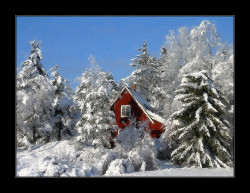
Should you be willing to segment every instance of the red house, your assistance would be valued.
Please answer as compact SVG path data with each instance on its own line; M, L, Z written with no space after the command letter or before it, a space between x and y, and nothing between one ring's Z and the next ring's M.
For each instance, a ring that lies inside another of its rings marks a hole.
M161 134L165 131L166 120L161 117L153 112L153 109L144 97L136 91L136 87L133 84L132 88L125 86L121 92L120 92L116 98L111 104L111 110L113 110L115 115L116 122L119 128L124 128L129 125L130 121L129 123L130 118L135 118L136 122L140 122L144 121L148 122L149 127L151 134L152 138L153 137L159 138ZM113 135L117 136L117 132Z

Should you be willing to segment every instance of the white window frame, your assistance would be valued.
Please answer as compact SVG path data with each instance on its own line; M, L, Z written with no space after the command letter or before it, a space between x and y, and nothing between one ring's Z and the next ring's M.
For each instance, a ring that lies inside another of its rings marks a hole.
M121 118L124 118L132 116L131 115L131 106L129 105L121 105ZM124 108L126 112L127 107L129 110L129 115L127 116L125 115L124 117L123 112Z

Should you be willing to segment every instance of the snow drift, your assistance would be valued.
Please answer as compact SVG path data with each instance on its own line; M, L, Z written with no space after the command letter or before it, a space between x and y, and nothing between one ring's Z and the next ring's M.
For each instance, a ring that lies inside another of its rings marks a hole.
M17 167L16 168L16 175L19 177L29 177L33 176L38 177L95 177L102 176L106 177L111 176L229 176L233 176L233 168L221 169L208 169L186 168L179 168L171 163L163 161L159 161L159 167L154 171L143 171L135 172L131 161L127 159L121 159L117 153L109 149L89 147L87 146L81 151L76 151L71 143L73 141L64 140L66 141L55 142L51 142L44 145L39 145L31 147L29 151L21 148L17 149L16 160Z

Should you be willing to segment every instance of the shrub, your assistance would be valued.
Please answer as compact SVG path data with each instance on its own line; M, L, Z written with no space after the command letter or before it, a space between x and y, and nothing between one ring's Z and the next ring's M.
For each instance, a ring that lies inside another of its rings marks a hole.
M131 121L132 123L127 127L122 130L117 137L116 142L117 140L116 146L114 149L114 151L118 152L121 157L121 158L130 160L132 162L135 171L139 171L141 167L143 162L145 162L145 170L152 170L157 169L158 166L157 161L157 151L155 143L155 139L151 137L151 136L148 129L148 125L149 124L145 123L140 124L138 128L134 127L133 121Z
M113 161L112 161L105 175L114 175L118 174L129 173L134 171L134 168L132 162L129 160L121 159L117 159Z

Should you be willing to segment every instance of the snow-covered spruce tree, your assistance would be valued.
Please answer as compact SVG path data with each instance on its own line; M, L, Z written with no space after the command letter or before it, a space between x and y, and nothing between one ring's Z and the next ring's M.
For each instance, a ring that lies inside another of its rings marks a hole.
M80 114L84 113L85 109L84 108L84 102L87 95L90 89L91 91L94 87L94 81L92 75L93 77L93 73L91 69L86 69L84 73L81 75L80 80L80 85L76 88L74 98L74 103L76 104L76 108L77 108Z
M52 116L53 112L52 105L52 101L54 93L54 87L50 84L47 72L45 71L41 62L42 58L40 47L40 42L32 41L30 43L32 47L31 54L27 60L22 63L18 69L16 91L17 102L16 104L17 126L17 141L18 145L22 145L37 144L43 142L49 142L52 130L52 124L53 120Z
M136 88L138 92L140 92L143 96L147 96L147 99L150 100L148 95L149 91L148 85L150 76L147 76L149 72L147 70L151 64L151 59L149 55L147 45L145 40L141 48L138 48L138 52L142 52L134 58L130 60L133 62L130 65L136 68L137 69L132 72L130 81L133 81L134 84L136 84Z
M172 32L170 36L167 36L165 45L167 48L168 61L167 64L171 64L173 62L181 64L183 66L180 71L179 77L186 73L197 72L203 70L207 70L209 77L211 77L215 86L221 91L223 95L230 103L225 104L226 106L224 117L230 124L229 128L232 135L233 134L234 124L234 111L233 113L234 105L234 79L233 56L234 58L233 49L233 45L222 42L221 38L217 32L216 26L209 21L204 19L199 25L189 30L186 26L179 29L177 33ZM173 111L179 108L180 104L177 99L176 101L173 101L171 110ZM170 84L166 84L169 86ZM172 92L168 92L169 94Z
M92 76L94 76L94 74L91 69L90 67L88 70L87 68L80 78L79 76L80 84L78 87L76 87L75 93L73 98L74 100L74 104L72 107L72 111L75 112L75 118L74 116L75 126L75 130L76 130L78 134L77 139L75 144L75 148L78 150L82 149L82 148L87 141L85 138L86 136L86 134L83 127L85 122L85 120L83 117L83 116L86 112L85 103L86 98L89 92L89 91L94 89L94 81Z
M150 102L151 106L160 111L161 106L160 102L160 98L162 98L165 94L158 84L162 83L161 82L159 66L160 64L158 62L156 57L150 57L149 55L147 45L145 40L142 46L142 47L137 50L141 52L141 53L131 60L132 62L130 65L136 68L132 73L129 79L129 83L132 84L136 84L136 90L139 92Z
M229 133L228 122L222 118L225 111L225 105L223 104L225 99L221 94L214 86L211 79L208 76L206 71L201 71L199 72L187 74L183 76L179 89L175 91L176 93L176 98L182 102L182 108L171 115L171 116L175 121L175 125L171 137L177 140L178 146L171 154L172 160L175 163L187 167L192 167L211 168L232 166L231 157L229 151L229 143L231 139Z
M111 136L111 131L116 128L115 123L114 113L110 109L110 103L114 96L116 85L113 79L112 74L108 72L104 72L99 66L95 65L93 61L92 62L91 68L87 69L82 75L80 86L76 89L75 100L80 105L78 105L81 112L81 116L79 120L76 125L76 129L79 134L78 140L86 144L90 144L97 143L101 144L105 147L110 148L110 144L109 140Z
M59 66L57 65L50 69L52 78L51 83L54 87L55 97L53 103L54 111L54 124L53 128L52 137L55 140L68 139L70 136L74 135L74 131L70 124L72 119L74 118L72 113L70 109L73 103L73 92L70 86L68 81L62 77L58 71Z

